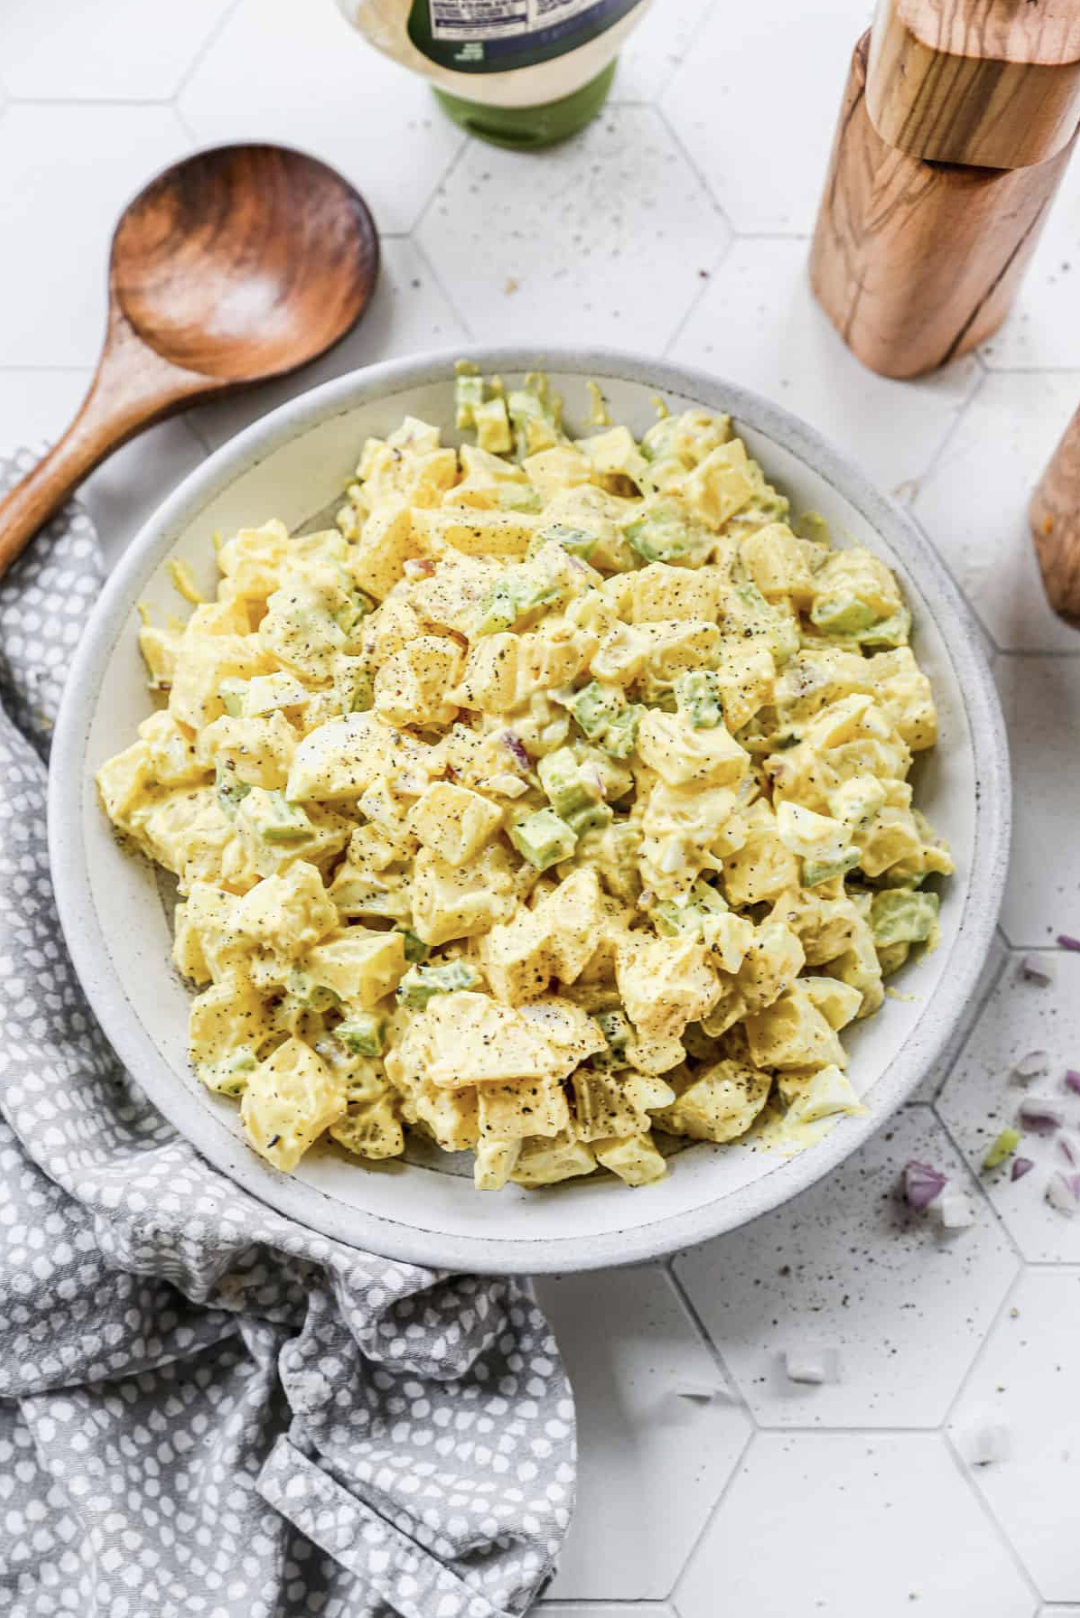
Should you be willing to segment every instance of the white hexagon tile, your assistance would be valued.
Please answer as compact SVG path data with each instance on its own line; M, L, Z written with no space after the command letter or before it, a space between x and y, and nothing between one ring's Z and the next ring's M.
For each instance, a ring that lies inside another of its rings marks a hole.
M657 353L668 343L729 243L729 229L676 140L655 110L614 105L576 140L551 149L543 158L471 143L437 192L421 224L418 236L455 306L475 337L498 341L520 339L625 345Z
M913 385L873 375L854 359L812 296L807 275L805 241L792 239L736 240L670 347L672 357L756 388L808 420L889 489L900 494L927 469L976 385L978 366L972 358Z
M1025 523L1029 493L1080 396L1080 172L1067 176L1012 318L977 354L914 384L874 377L854 361L809 294L805 259L851 50L871 14L869 0L733 8L698 0L656 0L624 50L608 108L581 138L542 154L512 154L473 142L443 116L424 84L368 47L327 0L193 0L166 13L131 0L2 0L0 10L0 216L6 250L0 265L0 443L56 437L80 399L103 334L107 245L117 210L157 169L198 145L243 138L282 140L333 162L365 193L383 233L383 277L362 326L300 377L160 425L97 472L84 491L111 558L176 479L234 431L302 388L386 357L476 340L601 342L672 355L759 390L804 415L910 507L962 587L994 647L1017 784L1013 859L998 941L964 1026L907 1107L860 1155L789 1207L663 1267L539 1283L576 1382L582 1483L576 1520L558 1576L538 1610L547 1618L1009 1618L1080 1618L1078 1355L1080 1336L1080 1221L1046 1202L1046 1185L1080 1126L1080 1098L1063 1087L1065 1068L1080 1069L1080 956L1053 947L1057 932L1080 935L1080 638L1048 610ZM1020 1143L1036 1166L1022 1179L981 1169L987 1146L1032 1094L1063 1110L1063 1126ZM950 1233L898 1200L902 1165L914 1157L943 1169L974 1221ZM1012 1069L1045 1049L1048 1071L1021 1085ZM1054 968L1043 988L1020 972L1025 951Z
M1000 1316L950 1421L949 1433L975 1485L1047 1602L1080 1602L1080 1399L1076 1398L1077 1346L1080 1342L1080 1270L1029 1271L1015 1289L1010 1308Z
M743 234L808 233L813 227L850 57L856 41L869 22L872 8L865 0L823 0L815 6L785 6L781 20L775 7L714 5L707 25L664 92L661 105L684 146L692 155L735 229Z
M664 1598L671 1589L747 1441L751 1426L660 1268L539 1280L536 1293L556 1332L578 1396L580 1477L576 1516L551 1593L553 1598Z
M957 1614L991 1618L1031 1618L1036 1605L1030 1587L966 1485L939 1434L765 1433L758 1435L674 1595L681 1618L747 1618L756 1614L779 1618L913 1618L957 1618Z
M937 1111L980 1180L1000 1219L1024 1256L1032 1262L1080 1262L1080 1221L1046 1201L1054 1177L1073 1168L1065 1152L1080 1154L1080 1097L1066 1085L1065 1073L1080 1071L1080 954L1039 951L1037 965L1053 974L1053 982L1043 985L1026 975L1023 955L1013 953L938 1099ZM989 1149L1004 1129L1017 1128L1024 1134L1015 1154L1035 1165L1020 1178L1012 1179L1012 1158L991 1172L981 1169Z
M1080 398L1080 371L987 376L916 493L913 509L996 644L1004 650L1077 651L1077 633L1058 620L1046 603L1026 519L1031 492Z
M189 151L192 144L171 106L49 105L15 103L0 121L0 172L3 188L3 232L5 243L19 242L21 251L4 251L4 295L0 302L0 366L72 367L96 364L105 326L108 249L117 213L156 172Z
M674 1262L677 1275L759 1424L771 1427L931 1427L941 1422L1017 1270L1017 1259L969 1177L962 1161L929 1108L912 1106L893 1118L863 1150L796 1201L736 1232L681 1255ZM932 1210L915 1214L901 1200L901 1171L911 1159L942 1170L970 1201L973 1221L969 1228L944 1231Z
M189 0L169 11L167 27L160 11L141 0L109 0L109 4L71 4L69 0L5 0L0 74L10 95L24 99L123 100L142 101L167 99L176 89L233 0Z
M1013 945L1048 945L1060 934L1080 936L1080 841L1077 837L1077 806L1080 800L1080 664L1076 657L1000 657L994 668L1009 735L1015 795L1011 858L1002 915L1004 933Z
M363 193L382 231L409 232L465 138L439 111L423 81L375 50L347 24L331 0L241 0L192 72L178 102L183 116L201 145L256 138L296 146L334 165Z

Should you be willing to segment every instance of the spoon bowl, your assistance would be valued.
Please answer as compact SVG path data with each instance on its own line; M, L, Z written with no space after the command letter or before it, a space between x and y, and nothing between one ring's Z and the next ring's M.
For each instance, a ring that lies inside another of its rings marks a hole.
M321 356L349 331L369 305L378 272L378 235L364 200L339 174L311 156L273 145L243 144L202 151L165 170L128 205L114 232L109 273L109 312L105 346L89 392L74 422L49 455L0 504L0 576L94 467L146 426L205 398L288 373Z

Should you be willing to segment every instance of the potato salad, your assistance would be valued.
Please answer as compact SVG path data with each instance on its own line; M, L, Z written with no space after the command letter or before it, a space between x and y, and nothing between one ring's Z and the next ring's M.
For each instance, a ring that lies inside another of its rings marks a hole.
M295 534L272 520L218 544L216 598L205 601L180 569L189 618L141 629L141 646L160 705L97 777L105 812L136 847L177 877L174 963L191 985L190 1056L203 1084L238 1101L251 1146L285 1172L320 1138L362 1162L401 1155L410 1132L474 1159L477 1188L537 1187L606 1169L634 1187L660 1178L679 1138L724 1144L779 1128L790 1140L863 1108L845 1070L844 1027L882 1007L884 978L935 940L939 899L932 882L953 870L948 851L913 802L912 758L937 740L934 697L909 645L910 617L892 572L867 548L833 545L820 517L793 515L724 415L662 412L639 440L622 424L572 437L543 377L513 389L461 367L455 389L460 448L418 418L366 443L333 530Z

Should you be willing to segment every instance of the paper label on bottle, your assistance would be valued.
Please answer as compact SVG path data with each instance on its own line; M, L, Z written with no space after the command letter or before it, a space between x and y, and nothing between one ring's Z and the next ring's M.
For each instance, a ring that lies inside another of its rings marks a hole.
M630 12L642 0L426 0L426 27L416 28L418 7L414 7L411 34L415 43L435 59L464 71L501 71L560 55L597 36Z

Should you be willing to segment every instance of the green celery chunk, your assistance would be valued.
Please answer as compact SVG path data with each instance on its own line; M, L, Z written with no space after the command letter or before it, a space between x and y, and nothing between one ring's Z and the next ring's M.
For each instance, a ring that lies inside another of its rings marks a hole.
M714 728L723 722L723 711L715 670L701 669L686 672L676 678L674 690L678 711L684 715L694 729Z
M427 966L417 964L410 967L401 980L396 990L396 997L400 1003L412 1009L424 1009L432 998L436 995L474 988L480 984L481 978L475 969L464 961L452 961L441 965Z
M240 780L231 769L219 759L216 765L216 794L218 803L225 815L230 819L235 818L237 809L242 801L251 791L251 786Z
M315 827L302 807L288 802L282 790L276 789L261 794L257 812L244 811L253 830L264 841L271 843L286 843L303 841L314 835Z
M544 809L527 816L510 831L511 840L524 859L542 871L571 857L575 851L577 840L574 830L551 809Z
M454 396L456 425L458 429L475 427L475 408L484 402L485 383L481 375L459 374L455 381Z
M249 683L245 680L234 678L225 678L218 687L218 694L222 702L226 714L230 717L242 717L244 710L244 697Z
M853 635L869 628L876 620L878 616L874 609L849 593L830 596L820 596L815 600L810 612L811 621L827 633Z
M200 1076L207 1087L220 1094L235 1097L242 1095L247 1086L249 1076L257 1067L258 1063L254 1050L247 1044L239 1046L214 1064L200 1065Z
M609 1011L594 1014L593 1019L597 1024L606 1041L606 1050L592 1054L591 1065L597 1069L607 1071L627 1065L626 1053L633 1036L633 1028L623 1011L617 1008Z
M565 818L576 837L580 838L588 832L606 829L614 820L614 811L607 803L596 803L566 814Z
M647 562L670 562L682 560L693 554L695 549L692 536L684 516L673 502L659 502L647 513L624 528L624 535L631 548Z
M373 676L367 659L363 657L353 657L342 654L336 661L333 680L335 696L342 714L371 710L374 702Z
M666 901L651 907L650 916L658 932L668 936L675 936L682 933L694 933L703 934L707 916L725 913L730 908L718 890L702 878L697 878L693 884L685 902Z
M565 818L576 812L596 805L602 798L602 788L598 780L591 780L582 769L569 747L563 747L539 760L538 771L541 787L557 814Z
M982 1165L985 1170L992 1170L1000 1166L1015 1150L1022 1140L1021 1132L1010 1127L1002 1130L987 1152Z
M594 681L576 693L569 706L575 721L588 739L595 742L612 757L625 759L634 751L638 727L643 709L640 705L627 705L621 693L613 688L605 688Z
M587 561L598 543L598 537L586 530L567 524L557 522L548 525L537 532L530 543L528 556L532 556L547 543L555 542L568 552Z
M843 851L838 858L831 860L807 860L803 862L803 885L809 889L845 874L859 864L861 856L858 848L852 847Z
M828 520L818 512L804 512L792 525L794 531L799 538L815 542L827 547L832 546Z
M380 1056L384 1049L384 1020L374 1013L366 1011L357 1011L352 1013L333 1030L334 1037L354 1055L370 1057Z
M550 585L539 584L534 580L506 573L497 580L482 602L482 616L475 634L484 635L512 630L522 615L557 599L558 591Z
M339 1004L339 996L328 987L317 982L307 973L298 968L290 972L286 987L289 996L305 1008L315 1012L323 1012Z
M875 893L871 906L871 926L875 944L883 948L902 942L912 943L923 942L930 936L937 922L939 909L939 896L931 891L916 891L905 888L893 888Z
M393 929L403 934L403 943L405 958L411 965L424 962L430 953L430 948L421 940L417 934L407 927L400 926Z

